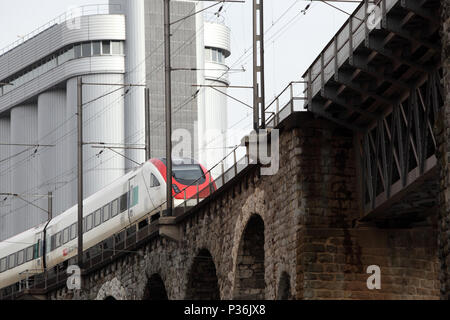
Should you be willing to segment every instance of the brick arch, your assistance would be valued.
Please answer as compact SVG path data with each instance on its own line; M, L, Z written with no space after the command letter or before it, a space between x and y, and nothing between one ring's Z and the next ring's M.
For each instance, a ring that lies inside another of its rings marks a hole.
M144 292L142 301L143 300L152 300L159 301L168 300L168 297L165 285L163 280L159 274L155 273L149 277Z
M103 284L99 291L95 300L105 300L107 297L109 301L112 298L116 300L126 300L128 299L127 294L125 289L117 278L113 278L113 279Z
M264 300L266 287L265 276L265 225L263 220L259 214L253 214L250 218L245 228L240 241L235 267L233 295L233 299L242 300Z
M241 240L244 234L245 229L252 216L257 215L261 218L265 225L266 206L265 208L265 193L262 189L256 188L254 192L248 198L244 204L240 213L236 220L234 231L232 254L233 264L232 271L230 271L228 275L228 279L231 283L231 291L233 295L235 291L236 272L238 257L238 253L240 246Z
M288 272L284 271L285 272L282 272L279 278L278 285L277 296L277 300L290 300L292 299L292 295L291 278Z
M185 293L185 299L190 300L220 300L220 292L216 265L212 256L208 249L201 249L193 259L187 275L187 281Z

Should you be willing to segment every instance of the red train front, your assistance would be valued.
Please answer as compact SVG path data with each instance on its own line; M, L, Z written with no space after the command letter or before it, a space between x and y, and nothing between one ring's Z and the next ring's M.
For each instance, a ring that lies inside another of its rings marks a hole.
M173 187L172 192L174 198L179 200L195 198L197 197L197 191L199 191L199 198L205 198L209 196L211 192L217 190L213 179L210 173L202 165L191 159L183 158L185 159L172 159L172 183ZM151 159L150 161L159 171L165 180L167 182L166 174L167 170L166 163L166 158L161 158L157 159Z

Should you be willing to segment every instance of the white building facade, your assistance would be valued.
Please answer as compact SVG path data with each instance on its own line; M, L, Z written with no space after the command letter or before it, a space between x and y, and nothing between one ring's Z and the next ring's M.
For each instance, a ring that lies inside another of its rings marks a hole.
M162 49L151 40L155 36L150 15L158 15L158 0L111 0L109 6L95 6L96 10L87 10L88 14L55 24L19 45L0 55L0 193L13 193L21 196L0 196L0 241L47 221L47 192L53 192L53 214L58 215L77 203L77 78L81 76L84 84L82 88L83 97L84 183L84 197L88 197L123 175L138 163L146 161L144 150L132 149L116 150L124 155L92 147L96 143L144 145L145 130L144 103L144 86L150 87L151 101L152 157L161 157L166 144L158 130L164 130L163 103L164 85L163 68L158 67L163 60L158 50ZM209 157L206 147L225 147L225 140L219 137L220 144L209 141L204 142L208 129L218 128L220 132L226 131L226 97L204 88L198 94L193 84L229 83L207 69L226 69L223 58L229 55L229 35L220 35L221 30L229 30L222 24L218 27L203 21L202 15L197 15L173 33L179 37L171 60L179 67L195 67L198 71L174 76L173 100L181 106L174 110L174 127L185 127L192 135L193 149L201 149L193 155L210 167L217 157ZM202 4L184 1L173 1L175 15L182 16L200 8ZM216 48L223 54L217 62L209 54L212 48ZM213 41L215 32L226 41ZM141 86L126 87L127 83Z

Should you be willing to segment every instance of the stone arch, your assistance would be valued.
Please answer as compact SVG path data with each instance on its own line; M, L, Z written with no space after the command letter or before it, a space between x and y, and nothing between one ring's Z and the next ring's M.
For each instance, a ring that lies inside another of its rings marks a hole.
M256 188L252 194L251 193L242 207L242 211L236 219L234 231L232 254L233 264L232 270L228 274L228 280L231 284L231 290L230 299L235 291L236 269L237 265L238 253L240 246L241 239L245 229L251 217L256 214L259 214L263 221L265 220L265 193L263 189Z
M291 286L291 281L290 276L287 272L283 272L281 275L278 286L277 299L278 300L290 300L292 299Z
M214 260L208 249L202 249L195 257L188 274L188 279L185 298L188 300L220 300L220 293Z
M159 301L168 300L168 297L164 282L161 277L158 273L155 273L149 278L144 292L143 299L144 300L152 300Z
M95 300L106 300L104 299L109 298L108 300L112 300L111 298L114 298L116 300L127 300L127 294L125 289L117 278L113 278L113 279L103 284L99 291Z
M237 256L235 271L234 294L234 299L255 300L265 300L265 253L264 246L265 242L264 233L265 228L263 220L260 215L254 214L250 218L245 228L240 241Z

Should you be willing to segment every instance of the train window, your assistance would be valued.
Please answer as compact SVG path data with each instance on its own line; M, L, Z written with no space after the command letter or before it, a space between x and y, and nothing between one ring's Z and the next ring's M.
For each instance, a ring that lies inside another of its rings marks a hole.
M69 227L65 229L64 228L63 235L63 244L66 244L70 239L69 234L70 236L69 232L70 233Z
M86 232L90 231L93 227L93 214L89 215L86 219Z
M56 249L56 235L52 235L51 238L51 244L50 248L51 246L51 251L52 251Z
M118 199L117 199L113 201L111 205L111 217L115 217L118 213Z
M3 257L0 261L0 273L6 271L7 260L6 256L4 259Z
M40 244L41 241L39 239L38 241L34 246L34 259L36 259L42 256L42 252Z
M95 227L99 226L101 223L101 218L102 218L101 214L101 210L100 209L96 211L94 215L94 219Z
M107 205L103 207L102 212L102 223L103 223L109 220L110 216L110 206L108 203Z
M71 225L70 230L70 239L72 240L76 238L77 236L77 223L75 223Z
M33 260L33 247L35 246L31 246L26 249L26 262L28 262L32 260Z
M62 236L61 232L58 232L55 236L55 248L59 248L62 244Z
M25 250L22 250L17 253L17 265L19 266L23 264L25 259L24 260L25 256Z
M128 193L123 194L120 198L120 212L123 212L127 210L128 208Z
M150 186L151 188L155 187L159 187L160 185L160 183L154 174L151 174L151 179Z
M132 190L130 202L130 208L131 208L138 204L139 198L139 190L138 186L137 186L132 189Z
M8 256L8 269L11 269L15 267L16 265L16 255L15 253Z

